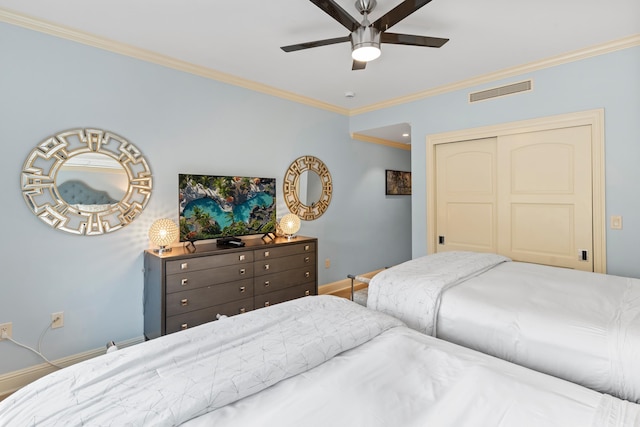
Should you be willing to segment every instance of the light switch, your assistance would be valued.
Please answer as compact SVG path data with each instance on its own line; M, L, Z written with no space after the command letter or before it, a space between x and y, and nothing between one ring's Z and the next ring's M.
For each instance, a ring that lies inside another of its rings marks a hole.
M622 229L622 217L620 216L611 216L610 221L610 225L611 229Z

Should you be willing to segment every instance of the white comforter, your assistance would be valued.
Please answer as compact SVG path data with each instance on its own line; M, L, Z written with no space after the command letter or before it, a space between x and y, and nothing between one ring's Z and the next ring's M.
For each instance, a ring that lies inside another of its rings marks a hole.
M389 316L366 309L347 300L326 296L299 299L166 336L67 368L31 384L0 403L0 426L55 425L128 426L185 425L190 427L209 426L380 426L525 427L529 426L562 427L605 427L640 426L640 406L623 401L408 329Z
M436 336L436 323L442 295L444 291L475 275L479 274L499 264L511 260L503 256L494 254L465 252L445 252L415 259L382 271L373 277L369 284L367 307L389 314L400 319L410 327L424 333Z
M19 391L0 403L0 425L17 426L95 425L104 426L174 426L260 391L280 381L318 366L337 354L366 342L389 328L401 325L400 321L387 316L376 316L326 298L305 298L292 303L276 305L268 310L261 310L207 324L96 358L54 373Z
M413 328L468 347L632 401L640 402L640 280L518 262L501 262L502 257L489 254L458 252L446 252L416 259L379 273L370 283L368 306L400 318ZM468 264L474 268L459 270L466 260L476 260ZM493 259L496 265L487 269L478 259L489 265ZM437 319L437 329L431 327L435 315ZM452 275L445 273L449 269L454 270Z

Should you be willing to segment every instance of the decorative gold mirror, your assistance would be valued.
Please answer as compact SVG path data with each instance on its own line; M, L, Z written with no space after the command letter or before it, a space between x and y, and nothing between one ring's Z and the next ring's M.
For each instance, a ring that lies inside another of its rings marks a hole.
M324 163L319 159L313 156L304 156L295 160L289 167L284 178L284 193L285 201L290 211L299 217L304 220L314 220L321 216L326 210L330 203L332 195L332 180L328 169Z
M52 227L70 233L82 235L98 235L115 231L131 223L142 211L149 201L152 187L152 176L146 160L135 146L120 136L107 131L96 129L74 129L59 133L44 140L30 154L24 164L21 176L22 193L27 204L37 217Z

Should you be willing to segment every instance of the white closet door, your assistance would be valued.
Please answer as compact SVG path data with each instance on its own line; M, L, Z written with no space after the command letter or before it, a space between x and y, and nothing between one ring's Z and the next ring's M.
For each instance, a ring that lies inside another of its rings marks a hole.
M593 271L592 250L592 211L591 126L579 126L566 128L502 136L498 140L498 211L499 225L498 252L515 260Z
M497 252L496 173L496 138L483 139L436 145L436 173L437 235L439 240L435 251L466 250L481 252Z
M516 134L497 137L440 144L435 146L436 208L437 252L453 250L465 250L500 253L517 261L537 263L593 271L593 242L591 127L586 125L573 127Z

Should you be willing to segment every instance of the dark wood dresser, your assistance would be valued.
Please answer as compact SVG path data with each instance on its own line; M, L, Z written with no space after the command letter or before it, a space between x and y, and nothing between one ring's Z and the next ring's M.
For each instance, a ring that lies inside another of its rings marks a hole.
M229 316L309 295L317 295L317 239L299 236L293 239L278 238L267 243L258 238L245 240L246 246L235 248L218 248L215 243L199 245L193 253L182 247L174 247L172 252L160 255L148 249L144 254L144 333L147 340L214 320L220 315Z

